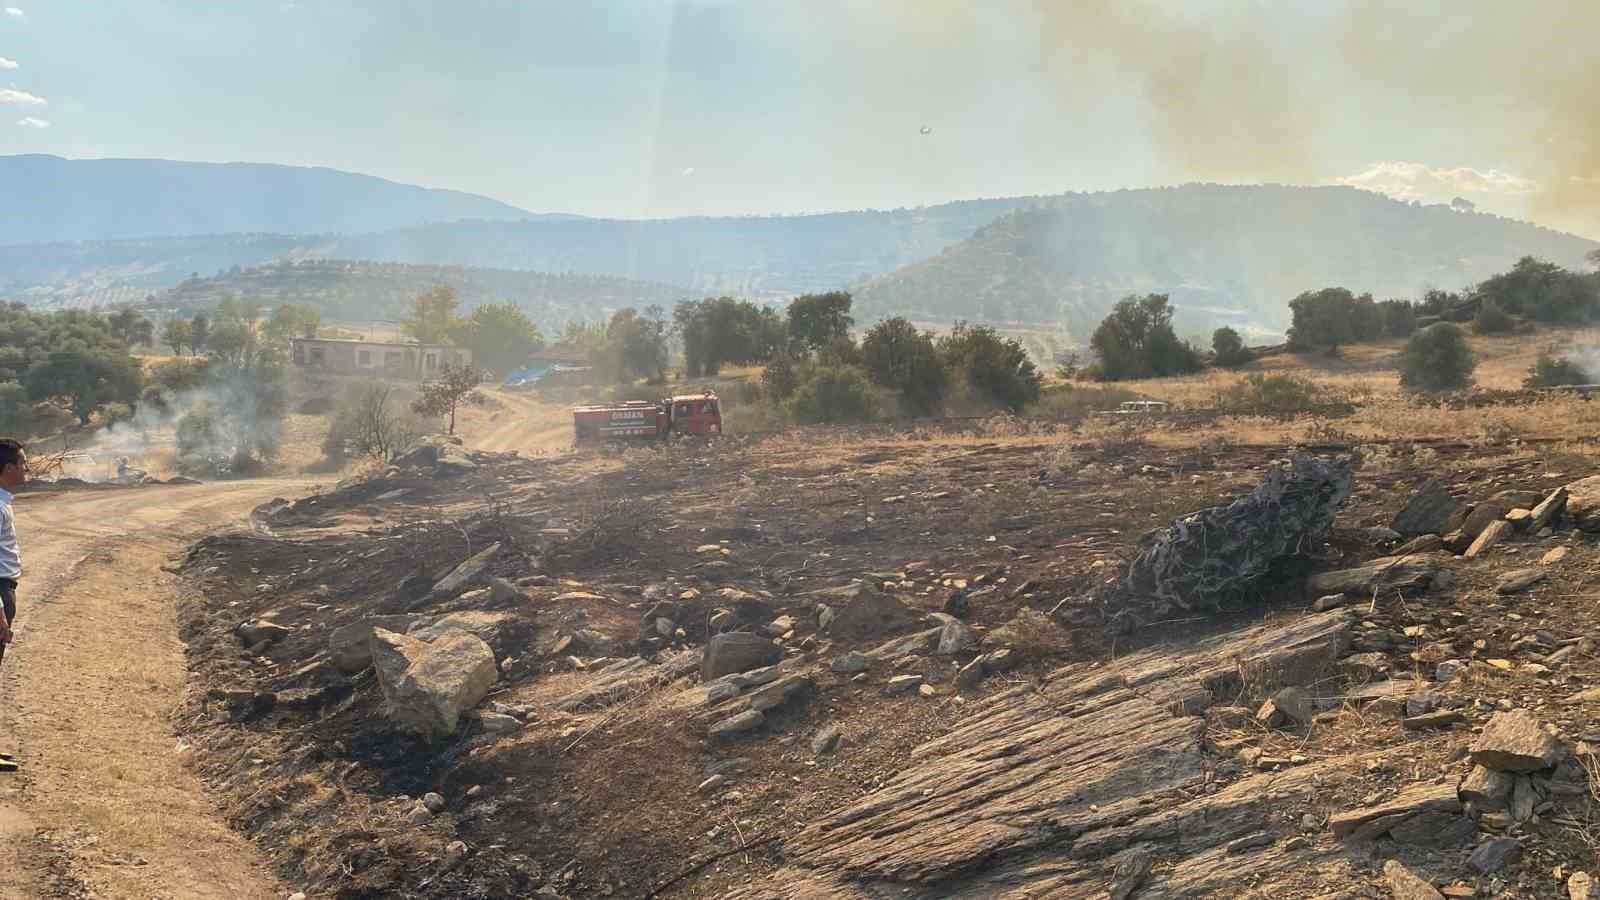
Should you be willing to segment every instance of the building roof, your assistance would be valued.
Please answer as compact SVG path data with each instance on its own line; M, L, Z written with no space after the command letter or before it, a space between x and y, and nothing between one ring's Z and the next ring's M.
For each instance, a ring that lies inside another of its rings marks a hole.
M425 344L413 340L403 341L390 341L338 338L308 338L299 337L290 339L292 343L344 344L413 349L428 348L441 348L455 350L462 350L466 349L444 344Z

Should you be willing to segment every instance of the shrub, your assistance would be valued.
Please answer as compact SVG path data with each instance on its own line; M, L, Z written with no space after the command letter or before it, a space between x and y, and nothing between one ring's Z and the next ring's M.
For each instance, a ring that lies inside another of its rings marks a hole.
M814 364L806 367L785 407L786 414L794 421L807 424L839 423L872 421L880 416L882 399L864 369L853 366L834 366Z
M1408 338L1417 328L1417 306L1407 301L1396 298L1377 304L1382 315L1384 333L1391 337Z
M788 399L793 394L798 382L799 375L795 358L784 353L775 356L767 363L762 375L762 386L773 398L780 401Z
M1529 388L1552 387L1567 385L1583 385L1593 383L1590 374L1577 364L1566 358L1557 358L1550 355L1549 350L1540 353L1523 384Z
M429 431L428 422L411 412L410 407L415 398L413 392L380 382L370 382L351 386L340 399L323 445L324 454L330 462L341 463L351 456L360 456L386 462L413 448L419 438Z
M1514 330L1515 320L1508 314L1490 297L1485 297L1482 302L1474 321L1475 330L1480 334L1506 334Z
M1321 390L1315 383L1307 379L1285 374L1265 375L1256 372L1219 393L1218 406L1232 410L1254 412L1293 413L1305 412L1314 409L1320 399Z
M1427 393L1442 392L1464 389L1471 386L1476 360L1466 341L1460 328L1450 323L1437 323L1415 333L1408 342L1403 355L1401 383L1406 390Z
M1243 365L1253 360L1253 354L1245 347L1242 339L1238 332L1230 327L1217 328L1212 337L1212 346L1216 365L1230 368Z

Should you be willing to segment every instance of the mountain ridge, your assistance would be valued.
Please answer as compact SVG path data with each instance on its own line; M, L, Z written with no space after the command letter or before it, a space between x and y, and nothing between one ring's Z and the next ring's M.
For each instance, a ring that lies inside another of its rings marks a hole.
M0 222L0 244L31 244L264 232L293 234L360 233L445 221L531 218L535 214L488 197L446 189L426 187L330 168L242 162L217 163L135 158L73 159L47 154L0 155L0 196L6 196L10 215Z

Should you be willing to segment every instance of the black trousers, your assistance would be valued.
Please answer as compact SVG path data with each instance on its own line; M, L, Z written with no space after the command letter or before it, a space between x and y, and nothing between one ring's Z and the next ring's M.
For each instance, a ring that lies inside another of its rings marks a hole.
M15 592L17 584L14 580L0 578L0 602L3 606L7 620L13 627L16 620L16 596ZM0 643L0 659L3 659L6 645Z

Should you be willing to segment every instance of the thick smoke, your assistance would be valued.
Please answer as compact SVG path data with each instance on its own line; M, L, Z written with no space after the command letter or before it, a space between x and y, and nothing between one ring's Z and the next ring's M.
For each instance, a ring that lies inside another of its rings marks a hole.
M94 458L99 471L76 471L69 473L91 480L115 477L116 460L126 458L131 469L152 469L168 453L176 454L171 461L181 470L193 474L216 474L242 457L269 451L277 446L282 428L283 388L275 372L220 367L213 370L203 386L182 390L159 401L141 402L132 416L101 428L83 451Z
M1510 5L1480 0L1392 3L1385 0L1352 0L1329 8L1159 3L1148 0L1034 0L1052 79L1071 81L1093 67L1106 67L1145 100L1151 135L1164 156L1193 178L1318 182L1333 175L1327 144L1331 125L1347 131L1368 122L1374 134L1399 135L1432 165L1500 167L1537 181L1532 213L1553 224L1600 237L1600 104L1594 97L1600 66L1594 38L1600 31L1600 3L1545 0Z

